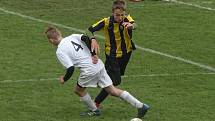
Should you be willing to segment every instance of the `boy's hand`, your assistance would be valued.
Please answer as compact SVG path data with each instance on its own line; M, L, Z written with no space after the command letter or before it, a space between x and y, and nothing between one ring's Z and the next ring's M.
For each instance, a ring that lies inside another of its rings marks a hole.
M99 44L98 44L96 39L92 38L94 39L91 39L91 52L95 51L96 54L100 53L99 52Z
M98 62L98 56L97 55L93 55L92 58L92 62L93 64L97 64Z
M59 80L60 84L64 84L65 80L64 82L64 76L60 76Z
M134 27L132 23L128 22L123 22L122 24L125 28L130 29L134 29Z

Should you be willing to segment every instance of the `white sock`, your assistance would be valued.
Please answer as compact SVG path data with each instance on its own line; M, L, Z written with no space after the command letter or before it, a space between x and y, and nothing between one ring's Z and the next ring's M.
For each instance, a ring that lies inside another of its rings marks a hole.
M143 103L138 100L134 97L128 92L127 91L123 91L121 95L120 94L120 98L121 98L129 103L133 106L137 108L141 108L143 105Z
M88 93L84 96L82 97L80 97L80 98L89 109L90 110L94 111L98 109L97 108L95 104Z

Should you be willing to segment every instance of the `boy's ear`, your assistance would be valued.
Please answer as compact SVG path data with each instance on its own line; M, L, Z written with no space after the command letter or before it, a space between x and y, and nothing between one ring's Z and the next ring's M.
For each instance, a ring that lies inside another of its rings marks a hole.
M49 38L49 42L52 43L53 43L53 39L51 38Z

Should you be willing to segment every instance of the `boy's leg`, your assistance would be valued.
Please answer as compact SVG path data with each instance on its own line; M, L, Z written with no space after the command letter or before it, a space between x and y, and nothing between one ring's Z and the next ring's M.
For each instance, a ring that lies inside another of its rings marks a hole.
M100 108L100 103L102 103L106 98L109 94L103 89L102 89L95 99L96 106L99 108Z
M118 86L121 82L121 75L124 75L126 67L130 59L132 52L132 51L128 53L121 58L117 58L109 57L110 56L106 55L105 67L107 71L107 72L110 77L112 81L114 86ZM101 103L105 100L108 95L108 94L103 88L101 91L95 99L96 106L99 107L100 107L100 103Z
M124 55L122 56L124 57L119 58L118 61L120 69L120 73L122 77L123 76L125 72L126 68L131 56L132 52L132 51Z
M111 71L113 72L107 70L107 72L110 77L112 81L114 86L116 86L120 84L121 82L120 72L118 71L119 72L115 72ZM95 99L95 102L97 106L98 107L100 103L102 103L106 98L109 94L107 93L105 89L102 89L100 93L99 93ZM115 79L118 78L117 80ZM113 74L114 73L116 74Z
M107 72L110 77L112 81L114 86L116 86L120 84L121 82L121 77L119 65L117 60L116 62L116 58L113 58L106 56L105 69L106 67ZM95 102L98 108L100 106L100 102L101 103L105 100L108 95L108 94L103 88L102 90L95 99Z
M90 96L85 90L86 89L82 87L77 84L76 88L75 89L75 93L79 96L81 100L89 109L89 111L79 114L82 116L92 116L96 115L96 116L100 115L100 112L97 108Z
M134 97L128 92L127 91L123 91L119 97L123 99L129 103L133 106L137 108L138 110L137 118L138 117L139 118L143 118L145 114L146 114L149 109L149 106L146 104L141 103L141 102Z
M108 56L109 55L106 55L105 68L107 72L107 73L111 79L112 81L114 86L116 86L120 84L121 83L121 79L120 68L119 62L117 58Z
M138 100L129 93L126 91L124 91L115 87L112 85L105 88L105 89L107 92L113 96L119 97L131 104L133 106L137 108L141 108L143 105L143 103Z
M113 96L115 96L119 97L129 103L133 106L137 108L138 109L138 113L137 117L140 118L144 117L145 114L149 108L149 106L145 104L144 104L131 95L129 92L125 91L122 90L117 88L112 85L105 88L105 90L110 94Z

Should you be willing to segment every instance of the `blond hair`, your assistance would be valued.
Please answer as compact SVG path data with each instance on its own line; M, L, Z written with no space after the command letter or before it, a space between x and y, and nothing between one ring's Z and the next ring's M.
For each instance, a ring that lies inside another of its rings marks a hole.
M56 27L50 26L46 29L45 33L48 39L57 39L62 35L60 31L56 28Z
M125 11L126 11L126 2L123 0L115 0L113 3L112 8L112 12L114 12L114 10L119 9Z

